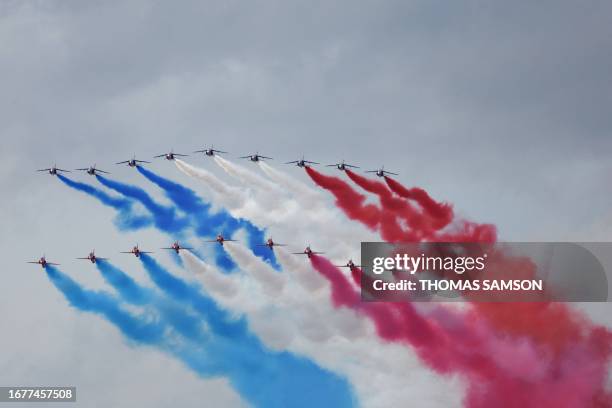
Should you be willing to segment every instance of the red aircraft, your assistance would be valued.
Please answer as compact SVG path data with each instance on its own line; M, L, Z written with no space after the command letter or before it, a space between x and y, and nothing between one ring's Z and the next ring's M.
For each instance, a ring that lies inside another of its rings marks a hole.
M131 251L123 252L120 253L132 254L136 256L138 259L140 256L140 254L149 254L154 252L141 251L138 246L137 244L136 247L135 245Z
M51 175L57 175L59 171L60 172L70 172L69 170L65 170L63 169L57 168L55 164L50 168L41 169L35 170L38 172L47 172Z
M215 240L209 240L204 242L217 242L221 245L223 245L223 243L227 241L227 242L231 241L235 241L237 240L229 239L225 239L222 234L218 234Z
M347 264L343 265L335 265L336 267L341 268L346 267L350 269L351 271L355 269L355 268L359 268L362 266L358 265L357 265L350 259Z
M48 262L45 258L45 256L43 256L37 261L29 261L26 263L37 264L41 265L42 268L46 268L48 264L49 265L60 265L57 263Z
M95 254L95 250L93 250L89 253L88 257L77 258L75 259L86 260L92 261L90 262L94 264L99 260L106 260L109 258L101 258L96 256Z
M324 252L316 252L311 250L310 246L307 246L303 252L299 252L295 253L292 254L303 255L307 255L309 259L310 258L311 258L313 254L324 254Z
M178 254L180 250L191 250L194 248L182 247L177 240L172 245L171 247L162 248L160 249L173 250Z
M274 246L288 246L285 244L279 244L274 242L272 238L268 238L265 244L259 244L256 246L266 246L270 248L272 250Z

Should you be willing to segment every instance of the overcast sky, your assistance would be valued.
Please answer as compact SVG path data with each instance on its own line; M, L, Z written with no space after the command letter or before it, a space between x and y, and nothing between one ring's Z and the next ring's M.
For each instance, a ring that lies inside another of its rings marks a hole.
M406 184L424 187L436 198L454 203L457 212L470 219L497 224L502 240L608 240L612 231L612 135L612 3L604 1L489 2L397 1L344 2L224 1L35 2L5 1L0 3L0 107L1 253L5 267L0 312L4 322L0 345L0 385L76 383L97 406L119 406L119 396L134 396L131 386L147 393L147 406L168 406L169 394L158 387L171 380L184 406L200 406L203 386L218 404L239 405L238 398L227 386L201 381L179 363L151 350L130 347L110 325L95 317L75 313L36 268L22 262L43 254L68 265L66 269L86 284L99 284L91 266L68 261L95 248L114 255L145 236L152 248L168 240L153 233L119 235L111 224L112 212L34 170L56 164L70 169L96 163L118 179L145 184L132 170L112 164L136 154L145 159L170 149L188 153L211 143L237 157L255 151L274 157L275 165L301 156L328 164L343 159L367 169L384 165ZM189 185L170 163L158 162L151 168ZM198 156L190 161L217 171L211 163ZM117 398L100 391L103 387L117 389ZM119 260L126 267L137 265L131 259Z

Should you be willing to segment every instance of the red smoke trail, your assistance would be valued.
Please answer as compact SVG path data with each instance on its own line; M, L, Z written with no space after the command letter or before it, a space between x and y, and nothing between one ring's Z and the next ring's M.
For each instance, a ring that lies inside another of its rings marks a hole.
M383 239L391 241L413 241L418 240L417 234L403 230L397 221L395 215L386 211L383 211L375 205L365 203L366 196L357 192L347 183L336 177L323 175L310 167L306 166L305 169L307 173L316 184L332 193L336 199L337 206L351 219L359 221L372 230L380 230Z
M374 322L380 337L388 341L407 343L413 347L421 359L439 373L460 373L468 384L468 390L464 403L471 407L488 407L493 406L512 407L533 406L556 407L612 406L612 397L605 387L607 375L607 360L610 354L610 335L604 330L594 330L587 340L568 349L562 354L550 354L540 347L534 347L521 338L498 337L492 332L483 329L482 320L471 316L472 311L465 314L440 307L426 319L420 315L410 303L363 303L343 273L323 257L314 255L310 260L314 268L330 281L335 307L349 307L365 315ZM360 282L362 270L354 267L351 271L354 282Z
M497 329L512 335L523 335L549 347L556 352L560 352L567 345L585 338L579 334L596 330L581 316L571 311L566 305L557 303L481 303L477 302L473 304L477 317L484 318ZM496 227L490 224L479 224L467 221L454 222L449 231L436 234L434 238L439 242L496 242L497 236ZM389 187L400 195L417 200L431 213L453 218L451 205L437 203L422 189L407 189L393 179L385 177ZM356 192L348 185L338 178L325 176L307 167L307 172L315 182L333 193L339 203L342 196L349 202L363 203L364 196ZM390 211L377 211L377 217L382 238L390 242L412 241L416 237L404 235L392 216L383 214ZM380 187L371 183L366 178L353 177L349 176L369 191L380 191ZM533 265L518 265L514 268L528 268L524 272L525 278L535 276ZM343 203L343 209L349 205ZM505 262L514 262L508 258Z
M384 176L385 181L391 190L403 198L411 199L419 203L419 205L433 217L439 220L440 229L452 221L454 216L452 206L446 203L439 203L432 199L426 191L418 187L414 187L409 189L405 187L398 182L388 176Z
M432 223L432 218L421 213L411 206L409 201L395 197L392 192L385 184L375 180L371 180L356 173L347 168L345 172L352 181L365 190L378 196L383 210L388 211L405 220L412 230L418 232L420 236L425 237L430 236L434 229L440 228L439 223Z
M381 212L379 208L370 204L363 204L367 197L356 192L347 184L336 177L326 176L307 166L305 168L307 173L316 184L331 192L336 197L336 203L345 213L351 219L356 220L361 222L374 231L378 226L381 216Z

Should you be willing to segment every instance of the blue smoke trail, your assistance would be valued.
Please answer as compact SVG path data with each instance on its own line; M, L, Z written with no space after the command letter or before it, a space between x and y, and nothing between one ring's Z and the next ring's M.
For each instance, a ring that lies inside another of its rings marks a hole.
M192 306L195 310L207 319L217 334L230 338L246 334L246 321L242 318L237 320L232 318L230 315L218 307L212 299L200 293L197 287L193 286L174 276L169 273L150 256L147 254L141 254L140 259L150 277L160 290L164 291L167 295L179 301L186 302Z
M157 324L145 322L122 309L119 305L117 299L104 292L98 292L84 289L69 277L61 272L55 267L48 265L45 269L49 278L59 291L61 291L73 307L79 310L93 312L101 315L107 318L110 322L114 324L129 338L142 343L149 344L159 343L163 337L163 327Z
M118 268L107 261L103 260L97 260L96 265L97 268L107 283L114 287L127 302L137 305L143 305L151 302L154 296L151 291L141 286L133 279Z
M194 347L193 343L187 344L177 343L175 339L170 341L165 334L168 325L163 322L152 322L148 319L139 318L121 308L117 299L105 292L98 292L84 289L76 282L49 264L46 268L47 275L56 288L62 293L72 306L79 310L98 314L103 316L120 330L125 337L136 342L157 347L163 351L175 356L203 377L208 377L220 375L219 367L209 362L211 357L204 349L205 343L198 347ZM175 316L180 319L184 319L184 312L178 311ZM117 284L117 280L112 280Z
M140 188L130 185L112 180L96 174L97 180L105 186L118 192L125 196L135 200L139 202L153 215L155 226L159 229L166 232L174 234L181 232L187 227L187 220L183 218L178 217L174 208L161 205L157 203L151 198L147 192Z
M345 379L318 366L308 359L296 356L287 352L275 352L266 348L257 337L249 332L244 319L231 321L229 316L214 303L211 299L199 292L197 288L170 274L150 256L143 254L140 258L145 268L158 287L173 297L187 302L207 320L213 334L219 336L218 341L213 341L208 347L210 354L219 357L213 364L229 376L231 384L255 406L268 407L302 407L323 406L344 407L353 406L355 402L352 389ZM222 350L222 353L214 353L210 350Z
M146 227L152 224L152 218L145 216L139 216L134 214L132 210L133 201L123 198L113 197L102 191L88 184L74 181L58 173L57 177L65 184L72 188L85 193L96 198L105 205L114 208L118 213L115 223L120 230L134 230Z
M204 332L199 319L183 307L178 306L176 303L163 298L151 289L141 286L132 278L120 269L105 260L97 260L96 266L107 283L114 287L124 300L129 303L136 305L142 305L150 303L155 305L163 317L167 320L169 324L185 337L202 344L208 337Z
M255 254L269 262L277 270L281 268L276 261L273 251L266 250L269 248L259 246L265 241L264 231L260 229L248 221L243 219L237 219L232 216L225 210L219 210L216 214L211 214L211 205L203 201L194 191L168 179L162 177L143 167L137 167L138 171L149 180L164 190L166 195L179 209L192 216L193 220L197 223L196 230L197 236L211 237L220 230L225 231L225 233L230 234L241 228L246 230L249 247Z

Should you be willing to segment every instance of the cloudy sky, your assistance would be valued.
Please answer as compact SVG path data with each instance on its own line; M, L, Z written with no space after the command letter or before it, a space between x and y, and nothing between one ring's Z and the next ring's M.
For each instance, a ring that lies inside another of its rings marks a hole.
M110 222L111 213L35 170L55 163L69 169L95 163L121 180L143 182L133 171L112 164L136 154L145 159L170 149L185 153L212 144L237 156L257 151L281 162L301 157L326 163L344 159L366 168L384 165L407 184L425 187L437 198L451 202L465 218L497 224L502 240L608 240L612 231L612 114L612 47L612 3L603 1L488 2L396 1L373 2L190 2L41 2L6 1L0 2L0 176L2 192L0 246L5 268L0 310L4 329L0 341L0 385L76 384L93 406L120 406L121 398L134 398L137 389L148 406L165 406L179 394L185 406L200 406L203 391L217 404L240 405L239 398L221 381L203 382L177 362L151 350L131 347L108 323L73 312L40 271L22 262L45 254L67 265L67 271L89 285L99 284L91 266L70 261L94 248L113 255L143 237L136 234L118 235ZM177 180L181 177L173 166L161 161L152 167ZM150 232L145 243L157 248L168 239ZM203 157L190 160L216 171ZM131 259L121 259L120 265L134 265ZM172 382L170 392L160 387ZM609 315L608 305L598 311ZM102 391L113 388L114 396Z

